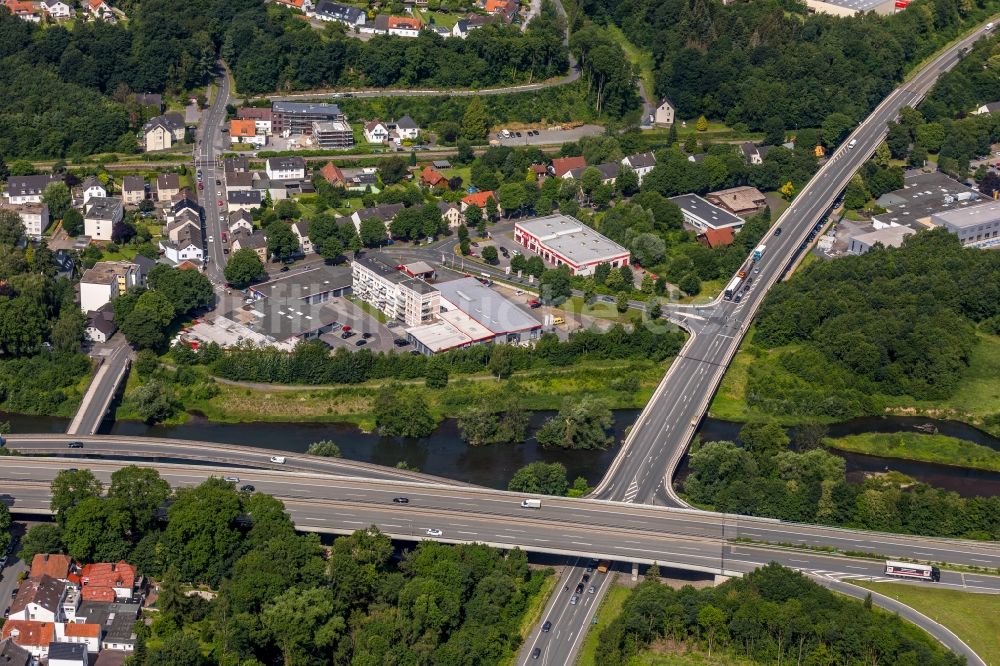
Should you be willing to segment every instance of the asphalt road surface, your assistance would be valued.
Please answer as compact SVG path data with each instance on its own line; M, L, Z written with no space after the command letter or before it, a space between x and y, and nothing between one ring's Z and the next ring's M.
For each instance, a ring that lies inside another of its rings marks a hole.
M223 271L227 258L223 251L222 231L228 231L228 225L220 221L219 216L226 212L226 193L223 168L219 161L219 157L225 150L225 142L229 137L221 132L226 114L226 106L229 102L230 86L228 77L224 73L216 81L216 94L211 106L203 116L199 131L199 142L196 153L196 168L201 170L204 186L198 193L205 217L205 255L209 261L206 272L217 283L224 282ZM223 200L223 206L218 205L219 200ZM220 181L221 185L216 185L216 180Z
M67 431L71 435L91 435L97 432L116 393L120 381L124 376L132 356L132 350L121 333L112 338L113 346L103 360L92 381L76 414L70 424Z

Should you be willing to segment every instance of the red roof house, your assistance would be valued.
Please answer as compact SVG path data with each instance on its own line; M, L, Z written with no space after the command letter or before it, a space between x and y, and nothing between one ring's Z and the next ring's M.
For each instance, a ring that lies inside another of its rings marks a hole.
M585 158L581 156L572 157L556 158L552 160L552 166L555 177L560 178L569 172L575 169L581 169L587 166Z
M494 191L482 191L474 193L468 195L462 199L462 211L464 212L469 206L474 205L478 206L480 208L485 209L488 200L491 199L497 200Z
M441 186L446 187L448 182L446 177L432 167L428 166L422 170L420 177L421 182L431 187Z

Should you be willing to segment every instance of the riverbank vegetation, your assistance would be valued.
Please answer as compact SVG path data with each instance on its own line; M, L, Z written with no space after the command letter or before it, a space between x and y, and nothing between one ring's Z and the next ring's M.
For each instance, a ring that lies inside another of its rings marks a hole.
M804 575L773 563L734 580L701 591L688 586L676 591L657 581L654 570L626 597L616 618L600 630L594 663L604 666L668 663L655 660L655 656L701 654L720 663L793 663L812 664L855 663L919 664L929 666L956 666L963 661L926 634L897 617L861 602L842 597L807 579Z
M372 527L336 539L326 548L315 534L298 535L282 503L268 495L240 490L219 478L173 492L154 469L127 467L113 473L107 489L87 470L59 472L51 487L57 523L33 526L24 540L27 560L36 552L65 552L81 563L126 560L159 583L152 622L139 624L137 645L129 660L137 666L286 663L437 663L504 664L520 646L522 618L536 607L551 570L530 569L523 550L502 551L479 545L445 545L427 541L398 553L389 538ZM156 520L162 503L172 496L165 525ZM188 596L193 588L209 594Z
M1000 615L997 611L998 602L995 595L910 585L899 583L873 583L856 579L853 584L897 600L918 611L952 631L988 664L1000 663Z
M783 519L799 522L841 526L889 532L1000 541L1000 497L966 497L893 475L873 475L858 483L846 480L844 459L819 448L796 453L788 450L789 441L781 425L751 423L740 431L740 446L733 442L721 441L693 445L689 457L690 474L683 483L683 492L690 501L719 511Z
M885 413L918 413L963 419L995 432L1000 431L1000 341L995 334L1000 308L996 292L1000 283L1000 255L960 246L956 237L941 229L910 236L902 247L813 264L772 289L762 307L756 325L726 376L711 411L714 416L733 419L762 418L788 423L813 420L832 421Z
M872 432L836 438L826 438L822 440L823 445L831 448L876 456L928 462L937 464L1000 472L1000 451L962 439L935 434L923 434L914 432L880 433Z

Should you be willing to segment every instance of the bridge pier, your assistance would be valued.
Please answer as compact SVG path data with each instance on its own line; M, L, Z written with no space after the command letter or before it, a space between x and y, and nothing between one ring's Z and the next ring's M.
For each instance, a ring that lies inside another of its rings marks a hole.
M636 582L638 579L639 565L636 561L632 563L631 580Z

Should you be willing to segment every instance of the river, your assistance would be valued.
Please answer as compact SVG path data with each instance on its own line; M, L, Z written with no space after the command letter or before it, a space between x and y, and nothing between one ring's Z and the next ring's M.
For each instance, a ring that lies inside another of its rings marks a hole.
M349 424L279 423L264 422L235 424L220 424L195 416L183 425L150 426L134 421L106 422L100 431L108 434L165 437L238 444L303 453L312 442L328 438L337 443L345 458L392 466L402 461L426 473L494 488L504 488L518 468L536 461L563 463L571 481L581 475L593 486L602 477L619 449L626 430L634 421L640 410L616 410L614 424L614 445L608 449L583 451L541 448L532 437L522 444L470 447L460 439L456 420L446 420L430 437L417 439L386 437L364 432ZM846 459L849 478L859 482L865 473L895 470L931 485L956 491L962 495L1000 495L1000 473L987 472L831 450ZM866 417L828 426L828 434L834 437L865 432L911 431L915 425L931 422L937 426L941 434L957 437L1000 450L1000 440L967 424L953 421L938 421L917 417ZM10 420L14 432L54 433L65 432L69 420L51 417L2 414L0 420ZM742 424L707 418L702 421L698 433L702 441L735 440ZM531 432L540 425L552 412L536 412L531 419ZM687 475L686 457L677 474L682 478Z

